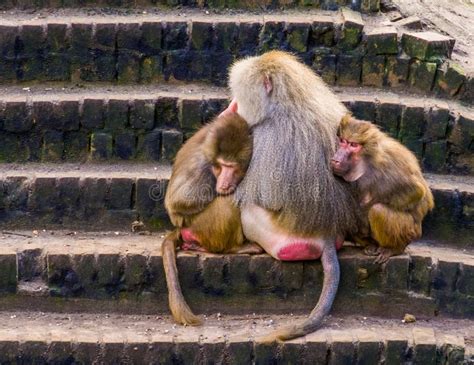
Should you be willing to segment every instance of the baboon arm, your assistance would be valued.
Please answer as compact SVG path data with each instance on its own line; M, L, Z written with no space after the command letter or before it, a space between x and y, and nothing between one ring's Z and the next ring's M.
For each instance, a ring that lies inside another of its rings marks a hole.
M169 303L170 309L175 320L179 323L189 325L199 325L202 323L201 319L194 314L186 302L181 289L178 276L178 272L176 264L176 247L179 240L179 230L177 229L167 235L162 244L162 252L163 262L169 295Z
M266 342L283 341L293 339L313 332L321 326L324 319L329 313L336 295L339 283L340 275L340 271L335 242L326 242L321 258L324 275L323 287L317 304L309 316L304 322L286 327L276 331L258 341Z

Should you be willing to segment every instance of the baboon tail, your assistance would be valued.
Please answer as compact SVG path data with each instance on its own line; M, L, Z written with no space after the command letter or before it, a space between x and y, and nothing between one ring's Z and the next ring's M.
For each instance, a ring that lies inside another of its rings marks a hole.
M285 341L306 335L315 331L321 326L325 317L329 314L337 292L340 278L340 271L335 244L335 242L327 243L321 257L324 275L323 287L317 304L306 320L301 323L289 326L276 331L259 340L263 342Z
M176 246L180 239L179 236L179 230L178 228L167 235L162 244L162 252L163 262L168 289L169 303L170 309L175 320L179 323L185 325L194 325L192 326L200 325L202 322L200 318L194 314L186 302L180 286L176 261Z

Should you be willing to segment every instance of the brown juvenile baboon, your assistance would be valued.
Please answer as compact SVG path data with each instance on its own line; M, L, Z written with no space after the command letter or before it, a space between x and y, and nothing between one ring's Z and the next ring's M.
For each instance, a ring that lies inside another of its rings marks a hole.
M252 154L252 138L247 123L235 113L218 118L201 129L183 145L176 157L165 198L165 206L172 222L176 229L167 235L162 245L164 266L169 293L169 303L171 311L176 321L183 324L196 325L200 323L200 319L192 313L183 296L178 279L176 263L176 247L198 249L216 253L259 253L263 251L255 244L245 243L240 217L240 211L233 201L232 194L245 173Z
M429 187L422 175L420 167L416 158L408 149L397 141L383 133L372 123L354 119L348 115L342 119L339 129L339 148L332 160L332 167L335 174L354 184L356 188L362 210L364 225L354 237L355 241L366 246L366 254L377 256L375 262L380 263L386 262L390 256L400 254L411 241L420 237L422 232L422 221L425 216L434 206L433 197Z
M335 152L337 128L341 119L348 111L316 74L290 54L278 51L272 51L257 57L252 57L236 62L231 69L229 82L233 100L229 107L237 111L245 119L252 129L253 139L253 152L251 162L244 178L237 188L235 196L240 207L244 234L248 239L257 243L278 260L311 260L321 257L324 273L323 289L316 307L305 322L277 331L263 340L284 340L304 335L317 329L331 308L339 282L339 266L336 251L336 243L343 243L338 238L355 229L356 221L356 204L346 183L337 180L331 170L330 161Z

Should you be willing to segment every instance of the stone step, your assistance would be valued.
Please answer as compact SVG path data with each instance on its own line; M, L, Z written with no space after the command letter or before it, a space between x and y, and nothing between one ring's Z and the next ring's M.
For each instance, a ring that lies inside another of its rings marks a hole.
M161 229L169 225L163 201L171 169L170 165L126 163L114 164L39 164L29 163L20 165L0 163L0 227L7 229L14 228L39 229L48 228L79 229L91 231L100 231L105 229L127 231L135 220L143 221L150 230ZM474 246L472 231L474 224L473 214L474 202L474 177L445 175L425 174L433 191L436 207L427 217L424 222L424 238L460 247Z
M303 338L279 344L260 343L257 336L267 333L276 326L304 319L298 316L224 316L207 318L204 325L198 328L172 326L168 317L140 316L52 314L24 312L2 312L0 316L0 362L24 364L38 363L59 364L77 363L132 364L290 364L399 364L404 363L427 364L468 364L472 359L472 335L474 328L472 321L437 320L403 324L399 322L367 317L330 317L325 328Z
M100 86L78 87L54 84L27 87L13 86L0 88L0 142L0 161L9 162L42 161L46 162L100 160L171 161L185 138L191 135L204 123L223 110L228 103L228 91L224 88L199 84L144 86ZM332 87L340 98L357 117L375 122L391 135L400 140L414 152L422 163L424 171L431 172L474 174L474 163L472 149L474 138L474 109L455 101L436 98L422 98L413 94L398 92L376 91L347 87Z
M292 8L301 8L305 10L309 8L313 8L331 10L335 10L343 6L349 6L357 11L366 12L376 12L380 10L380 0L359 0L355 1L343 0L322 0L318 1L298 0L279 0L275 1L263 0L245 1L247 0L161 0L157 1L153 0L104 0L94 1L72 0L2 0L0 3L0 10L16 9L61 8L82 8L87 7L91 10L102 11L106 10L111 11L109 8L129 8L133 10L138 9L145 12L151 5L155 9L157 5L161 8L169 7L172 8L178 6L180 7L218 9L239 9L266 10Z
M262 13L246 12L228 12L209 14L198 9L140 12L89 12L85 10L59 10L48 13L6 14L0 17L0 83L56 81L89 82L103 81L124 84L147 83L165 80L202 81L225 86L228 69L235 59L264 52L273 49L283 49L297 54L309 65L322 74L328 83L346 86L365 86L410 88L424 93L433 92L449 97L460 98L472 103L472 76L459 65L445 62L453 50L454 39L431 32L413 33L402 27L388 26L392 24L386 15L360 17L359 13L346 9L336 12L324 12L310 9L303 11Z
M31 310L87 312L118 312L132 314L168 313L167 291L161 254L162 233L143 235L124 232L106 232L96 233L61 231L2 231L0 302L0 310ZM401 318L406 312L422 318L431 318L435 316L474 318L474 248L456 249L425 242L417 242L410 245L406 254L391 258L384 266L373 263L373 257L364 256L361 248L355 247L348 242L339 254L341 269L341 281L334 308L336 314L376 315L388 318ZM282 313L306 313L314 307L322 287L322 270L320 261L294 262L279 262L266 255L219 255L178 252L178 265L181 284L190 304L198 313L209 314L218 312L236 314L257 312Z

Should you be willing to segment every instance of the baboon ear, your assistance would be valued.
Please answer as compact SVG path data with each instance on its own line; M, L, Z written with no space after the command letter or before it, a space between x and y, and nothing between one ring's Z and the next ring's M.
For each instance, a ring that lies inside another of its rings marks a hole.
M273 88L273 84L270 76L269 75L265 75L264 80L264 85L267 95L268 95L272 92Z

